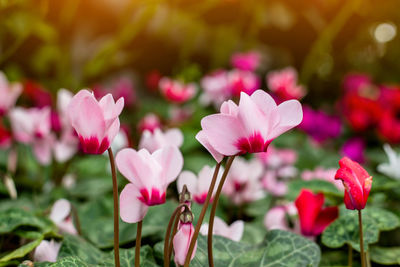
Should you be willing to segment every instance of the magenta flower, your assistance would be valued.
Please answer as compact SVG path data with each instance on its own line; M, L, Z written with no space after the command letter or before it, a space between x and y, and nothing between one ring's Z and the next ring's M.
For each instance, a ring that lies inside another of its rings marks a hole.
M51 132L51 126L50 107L45 107L41 109L35 108L26 109L17 107L10 111L9 115L11 123L13 135L16 140L22 143L32 145L35 156L41 164L48 164L51 160L52 147L54 143L54 136Z
M161 128L161 124L160 120L158 116L152 113L148 113L139 121L138 125L138 129L140 133L142 133L146 130L151 131L149 132L154 133L155 130L159 128Z
M183 163L183 158L178 148L172 146L168 146L151 153L144 149L138 151L129 148L120 150L116 157L116 164L119 170L130 182L125 186L120 195L120 215L122 220L129 223L135 223L141 221L146 214L149 207L151 206L163 204L166 198L166 190L169 184L174 181L182 169Z
M250 71L255 71L258 67L260 63L261 59L261 55L258 52L254 51L248 51L250 52L242 53L236 53L232 55L231 59L231 63L233 67L241 70Z
M151 153L163 147L170 145L174 146L179 147L183 144L183 135L179 128L173 128L163 132L159 129L155 129L153 133L149 131L145 130L143 133L139 143L139 149L147 149Z
M9 83L5 75L0 71L0 97L1 95L0 102L0 116L2 116L8 112L15 104L17 99L22 92L22 85L19 83Z
M362 93L366 88L371 87L375 87L371 78L369 75L360 73L348 73L343 79L343 87L346 93L352 93L350 92L357 93Z
M81 145L84 152L90 154L103 154L110 146L112 141L118 132L120 127L119 116L123 108L124 104L123 98L118 99L115 103L111 94L106 95L99 101L96 100L93 94L86 90L81 90L73 97L67 109L72 126L78 134Z
M177 266L183 266L188 252L189 246L195 230L192 223L191 222L187 223L184 223L180 222L177 233L174 237L173 242L174 251L175 257L174 255L174 260ZM191 261L194 257L196 252L197 246L197 239L196 241L193 252L191 256Z
M275 71L268 73L267 78L266 76L268 87L279 99L283 101L293 99L300 99L306 94L305 90L303 86L297 84L297 71L293 68L289 67L279 71Z
M257 90L260 86L261 82L258 76L252 72L248 71L244 71L235 69L231 70L228 74L228 89L230 93L231 96L238 97L240 96L242 92L246 93L246 94L250 95Z
M159 81L159 84L160 90L165 99L174 103L182 103L187 101L191 99L195 96L197 89L194 83L185 84L177 80L173 80L169 78L165 77Z
M202 132L201 137L217 152L223 155L228 156L250 153L265 152L274 138L296 126L302 121L302 109L300 103L296 100L290 100L282 103L278 106L269 94L261 90L258 90L250 96L242 92L238 106L232 101L225 102L221 105L220 114L215 114L207 116L201 120Z
M211 182L213 175L215 167L204 166L200 171L197 177L193 172L187 171L183 171L178 178L177 183L178 192L182 191L184 185L186 185L188 190L192 195L192 199L199 204L203 204L205 202L207 195ZM220 170L218 175L216 184L219 184L223 171L224 170ZM212 201L213 195L215 194L216 188L214 188L214 191L210 201Z
M213 235L217 235L222 236L228 239L238 242L241 240L244 230L244 223L242 220L238 220L234 222L230 225L229 226L220 218L216 216L214 219L214 222ZM200 233L203 235L208 235L208 227L209 227L207 223L203 223L200 229Z
M300 129L307 133L314 141L318 143L322 143L330 139L336 138L341 134L342 128L342 124L340 118L334 115L329 115L321 110L314 110L307 106L303 106L303 114L304 118L302 122L299 126L299 130Z
M364 163L366 159L364 153L366 145L364 140L360 138L355 137L348 140L344 143L341 149L341 154L344 156L348 157L353 160L358 162L359 163Z

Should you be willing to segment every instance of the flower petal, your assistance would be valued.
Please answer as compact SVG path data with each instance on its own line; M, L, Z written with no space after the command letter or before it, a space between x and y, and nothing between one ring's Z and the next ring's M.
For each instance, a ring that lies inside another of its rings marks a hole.
M138 189L132 183L128 183L121 192L120 197L120 216L123 221L129 223L136 223L142 220L145 216L149 207L139 200L139 198L141 195Z
M198 180L195 174L190 171L183 171L179 176L179 177L177 180L177 185L178 193L182 192L183 186L185 185L188 187L187 188L192 195L192 196L198 193L197 186Z
M168 146L154 152L152 155L155 160L161 165L163 174L164 174L166 186L170 183L175 180L178 175L181 171L183 166L183 157L180 151L177 147L173 146Z
M277 110L279 114L280 118L279 124L273 129L269 137L268 137L270 140L275 138L285 132L291 129L300 124L303 118L302 108L300 102L296 100L291 100L281 103L277 108Z
M214 149L214 147L210 144L204 131L203 130L199 131L195 138L204 146L217 162L220 163L222 160L224 156L220 153Z

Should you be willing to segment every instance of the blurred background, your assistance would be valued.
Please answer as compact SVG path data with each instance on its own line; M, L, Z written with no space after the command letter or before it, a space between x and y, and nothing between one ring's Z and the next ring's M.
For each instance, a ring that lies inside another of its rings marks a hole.
M263 72L291 65L298 70L301 83L307 85L308 93L304 100L317 105L332 96L337 97L340 91L340 84L344 74L351 71L368 72L375 81L399 82L400 62L400 40L398 33L400 15L399 11L400 3L396 0L385 0L384 3L371 0L311 0L307 1L291 0L204 0L200 1L186 0L156 0L140 1L118 0L70 0L66 1L44 0L0 0L0 67L11 80L34 80L53 92L62 87L75 91L104 80L111 76L128 73L134 77L139 90L149 72L156 70L167 76L180 76L187 80L196 81L204 74L214 69L228 67L231 54L255 49L263 55L263 62L259 71Z

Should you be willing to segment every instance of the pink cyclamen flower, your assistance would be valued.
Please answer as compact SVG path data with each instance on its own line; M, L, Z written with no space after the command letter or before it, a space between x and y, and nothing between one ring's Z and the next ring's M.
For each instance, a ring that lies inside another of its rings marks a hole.
M260 53L259 53L255 51L248 51L250 52L240 53L236 53L232 55L231 59L231 63L233 67L241 70L248 71L255 71L258 67L260 65L261 57Z
M282 230L288 231L292 231L292 230L289 225L287 218L291 216L297 215L297 210L294 204L295 203L287 203L289 204L276 206L268 210L268 211L264 217L264 226L265 226L267 230L281 229ZM293 231L295 232L299 232L298 226L299 225L295 224L295 228Z
M77 230L76 230L72 220L71 213L71 205L69 201L65 199L59 199L53 204L49 218L54 222L61 231L67 233L75 235L77 234Z
M117 98L124 98L124 103L126 107L132 106L136 101L136 95L134 86L132 81L129 77L125 76L121 76L116 78L111 81L111 83L105 86L103 85L95 85L93 88L94 93L96 98L101 98L109 93L110 93Z
M0 116L2 116L8 112L15 104L23 89L22 84L18 83L9 83L9 82L4 74L0 71L0 97L1 95L0 102Z
M171 145L173 146L180 147L183 143L183 135L181 131L177 128L173 128L163 132L159 129L155 129L153 133L149 131L145 130L143 133L139 143L139 149L147 149L151 153L160 148Z
M238 242L241 240L244 230L244 223L242 220L238 220L234 222L229 226L220 218L216 216L215 215L214 222L213 235L218 235L232 240ZM200 229L200 233L203 235L208 235L208 229L209 225L207 223L203 223Z
M302 189L299 195L295 201L299 216L301 232L304 236L316 236L322 233L327 226L335 220L338 216L338 207L327 207L323 208L324 200L324 195L321 193L315 194L307 189Z
M211 182L215 168L215 167L205 166L199 171L198 177L193 173L189 171L183 171L178 178L177 183L178 192L182 191L184 185L186 185L189 191L192 195L193 200L199 204L203 204L205 202ZM223 172L224 171L220 169L216 184L219 184L219 180L220 180ZM216 190L214 187L214 191L210 201L211 202Z
M50 107L45 107L41 109L35 108L26 109L17 107L10 111L9 115L11 123L13 135L16 140L22 143L32 145L34 154L41 164L48 164L51 160L52 147L54 143L54 137L51 131L51 126Z
M53 240L49 241L45 240L42 240L41 242L36 248L33 255L34 261L41 262L56 262L61 245L61 243L56 242Z
M220 113L207 116L201 120L202 132L202 136L213 149L219 153L226 156L238 155L248 153L252 153L265 152L272 141L281 134L298 125L302 119L302 111L301 104L296 100L285 101L278 106L269 94L261 90L258 90L250 96L242 92L238 106L232 101L224 102L221 106Z
M306 181L315 180L313 179L323 180L327 181L335 185L335 187L341 191L344 191L344 187L342 183L339 181L335 180L336 169L332 168L328 169L325 169L321 167L317 167L313 170L304 170L301 174L301 178Z
M205 76L201 80L201 87L204 93L200 96L200 103L204 105L208 105L212 102L218 108L222 102L230 98L229 83L228 76L228 72L225 70L217 70Z
M166 100L176 103L182 103L187 101L191 99L195 96L197 89L196 90L196 85L193 83L185 84L180 81L171 79L166 77L164 77L159 81L159 85L161 93L162 93Z
M289 165L293 165L297 160L297 153L295 150L289 149L280 149L273 147L275 146L270 145L267 151L267 152L258 153L257 152L256 157L268 167L274 169L280 168L280 167Z
M278 175L275 171L271 170L267 170L269 171L266 171L262 179L261 178L262 187L268 192L275 196L283 196L287 193L288 189L287 182L284 180L280 180L278 179Z
M344 156L348 157L353 160L359 163L364 163L366 159L364 154L366 146L365 142L362 138L355 137L346 141L343 145L341 149L341 154Z
M289 67L279 71L275 71L268 73L266 78L268 87L279 99L283 101L293 99L300 99L306 94L305 90L303 86L297 84L297 71L293 68Z
M135 223L141 221L146 214L149 207L151 206L163 204L166 198L166 190L169 184L174 181L180 172L183 166L183 158L178 148L174 146L167 146L150 154L145 148L138 151L129 148L123 149L116 155L116 164L119 170L130 182L125 186L120 195L120 215L122 220L129 223Z
M150 131L153 134L156 129L160 129L162 125L158 116L152 113L148 113L139 121L138 125L138 129L140 133L142 133L146 130Z
M180 223L178 227L178 230L176 234L173 239L174 256L174 260L177 266L183 266L189 249L190 243L194 233L194 228L192 223L191 222L189 223ZM194 249L191 256L191 261L194 257L196 252L197 246L197 239L195 243Z
M73 97L67 109L72 126L78 134L81 145L84 152L90 154L103 154L110 146L112 141L119 131L120 125L119 116L122 111L124 104L124 99L120 97L116 103L111 94L108 94L99 101L95 99L94 95L87 90L81 90Z
M250 95L254 92L259 88L261 83L259 77L255 74L253 72L234 69L229 72L228 73L228 89L231 96L238 97L240 96L242 92L246 93L246 94Z
M341 179L345 188L344 199L345 204L347 209L355 210L355 209L359 210L364 209L368 199L369 193L371 189L372 183L372 178L365 169L356 162L352 161L350 158L344 157L339 161L340 168L336 171L335 179Z
M261 180L260 180L263 170L263 166L259 161L255 159L247 161L242 158L236 158L232 164L225 183L223 187L222 191L235 205L252 202L262 198L266 195L261 185Z

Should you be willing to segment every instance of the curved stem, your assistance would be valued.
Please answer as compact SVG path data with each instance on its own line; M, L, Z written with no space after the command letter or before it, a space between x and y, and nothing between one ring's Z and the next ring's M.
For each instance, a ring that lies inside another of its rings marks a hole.
M118 196L118 189L116 171L115 166L115 162L113 154L111 147L108 150L108 152L110 163L112 175L113 189L114 212L114 253L115 265L116 267L120 267L119 252L119 217Z
M179 219L181 208L184 206L186 206L186 204L181 204L174 210L173 214L172 214L167 227L166 234L164 242L164 266L167 267L169 266L170 258L170 256L168 257L170 249L172 252L171 248L171 244L169 241L171 234L171 228L174 221L174 229L175 227L176 229L177 222ZM176 232L176 230L175 229L173 230L175 234ZM174 235L174 234L172 236L172 240Z
M225 181L230 168L235 157L236 156L230 156L228 160L225 167L225 170L221 178L221 180L219 184L214 198L209 220L208 237L208 256L209 266L212 267L214 266L213 260L212 243L213 229L214 219L219 198L220 195Z
M361 210L358 210L359 225L360 243L361 262L362 267L365 267L365 258L364 249L363 234L362 217Z
M197 222L194 233L191 239L190 245L186 257L184 267L188 267L194 248L200 229L203 220L212 195L213 193L218 174L221 164L222 163L217 163L216 167L215 168L212 180L208 191L207 196Z
M135 255L135 267L140 267L140 254L141 240L142 226L142 222L144 221L139 221L137 224L137 233L136 238Z
M172 228L173 230L169 245L168 254L168 259L170 259L172 254L173 248L173 239L175 235L177 232L178 223L180 218L181 212L179 212L176 217L175 220L173 228Z

